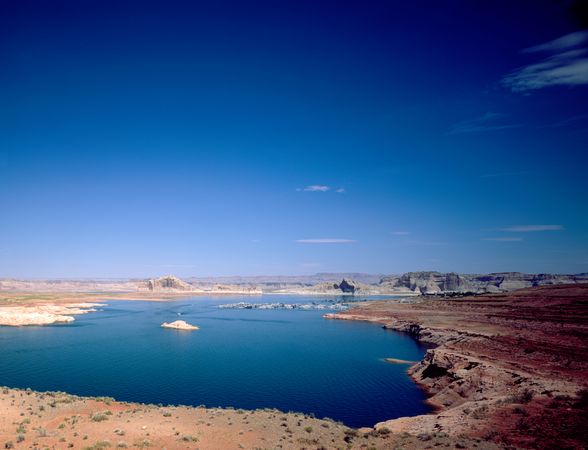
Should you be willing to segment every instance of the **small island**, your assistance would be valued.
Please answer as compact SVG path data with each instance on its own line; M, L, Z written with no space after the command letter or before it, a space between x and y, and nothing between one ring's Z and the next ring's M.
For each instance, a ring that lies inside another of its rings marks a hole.
M161 326L161 327L166 328L182 330L188 330L190 331L199 329L199 327L193 325L186 322L182 320L178 320L170 323L164 322Z

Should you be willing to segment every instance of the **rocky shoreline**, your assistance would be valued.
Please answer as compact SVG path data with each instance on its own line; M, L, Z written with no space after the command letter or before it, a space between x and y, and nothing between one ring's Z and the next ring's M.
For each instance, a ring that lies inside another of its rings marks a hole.
M585 354L588 342L588 285L568 285L525 289L511 293L461 298L454 300L425 299L417 303L372 302L344 312L324 315L329 319L370 321L380 324L387 329L407 333L422 342L431 345L423 360L408 368L409 375L430 394L429 402L438 409L436 413L387 421L375 425L376 429L384 427L394 432L407 432L418 435L442 432L486 439L505 446L540 448L583 448L588 441L588 358Z
M60 305L53 304L37 305L15 306L4 306L0 307L0 326L11 326L16 327L38 325L49 325L59 323L69 323L75 320L74 315L84 314L97 311L96 308L107 305L100 303L86 303L75 303Z

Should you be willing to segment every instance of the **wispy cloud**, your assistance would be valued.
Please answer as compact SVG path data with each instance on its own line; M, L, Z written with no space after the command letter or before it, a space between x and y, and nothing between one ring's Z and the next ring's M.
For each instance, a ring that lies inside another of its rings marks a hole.
M527 48L522 50L523 53L551 52L565 50L576 47L588 42L588 31L579 31L565 35L553 40L539 45Z
M410 234L410 232L408 231L392 231L391 234L397 236L405 236Z
M332 189L328 186L324 185L320 185L316 184L318 185L311 185L307 186L301 190L308 192L326 192ZM302 189L297 189L300 190Z
M339 188L334 192L338 193L343 194L341 193L346 193L346 190L343 188Z
M492 237L490 238L482 238L483 241L488 241L507 242L511 242L522 241L523 239L519 237Z
M492 131L507 129L518 128L522 127L522 124L509 124L504 122L506 115L500 113L488 112L481 116L473 119L471 119L462 121L455 124L446 134L451 135L469 133Z
M562 225L518 225L499 229L500 231L515 232L532 232L553 231L557 231L565 229Z
M571 86L588 84L588 49L584 47L588 40L588 31L582 31L565 35L552 41L522 50L523 53L547 53L551 55L537 62L520 68L505 76L502 80L502 85L516 92L523 92L535 90L550 86Z
M354 243L358 241L350 239L330 238L319 238L317 239L302 239L296 240L297 243L310 244L341 244Z

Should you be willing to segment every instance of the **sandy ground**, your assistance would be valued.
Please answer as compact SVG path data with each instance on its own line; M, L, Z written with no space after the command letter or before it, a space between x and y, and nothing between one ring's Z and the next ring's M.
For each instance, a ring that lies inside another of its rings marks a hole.
M319 420L302 414L288 413L268 409L252 411L229 409L214 409L122 403L106 398L83 398L61 393L44 393L4 388L0 392L0 443L4 448L63 449L143 448L168 449L343 449L351 448L380 449L414 449L439 447L492 449L497 447L480 439L456 438L440 433L432 435L412 436L408 434L394 434L385 429L358 431L329 420Z

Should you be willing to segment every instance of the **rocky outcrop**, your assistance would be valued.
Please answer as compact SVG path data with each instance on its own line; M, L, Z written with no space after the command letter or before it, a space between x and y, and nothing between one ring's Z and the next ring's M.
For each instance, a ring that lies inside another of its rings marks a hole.
M348 280L344 279L340 282L342 283L336 284L336 283L333 285L334 289L338 289L342 291L344 293L349 293L353 294L356 290L356 286L352 280L350 281L346 281Z
M506 292L530 287L550 285L584 283L588 282L586 274L569 275L549 274L528 274L516 272L493 273L484 275L474 274L443 273L431 271L405 273L400 276L389 276L381 278L380 285L385 286L391 290L406 290L417 293L424 294L459 293L485 293Z
M162 328L166 328L173 329L190 331L199 329L199 327L193 325L181 320L178 320L170 323L164 322L161 326Z
M172 275L168 275L155 279L150 279L146 282L148 290L154 292L165 292L186 291L190 291L194 288L189 284Z
M407 373L431 395L427 401L437 408L434 414L390 420L375 425L376 430L388 429L393 432L406 432L418 435L433 435L440 432L452 435L467 435L504 444L511 448L583 448L588 422L588 393L585 389L588 359L582 349L586 348L585 320L588 306L588 283L532 287L508 293L490 294L441 300L434 297L425 297L413 302L378 301L361 303L345 312L324 315L329 319L362 320L382 324L384 328L407 333L429 346L423 359L409 368Z

